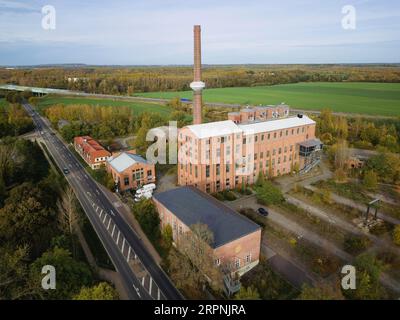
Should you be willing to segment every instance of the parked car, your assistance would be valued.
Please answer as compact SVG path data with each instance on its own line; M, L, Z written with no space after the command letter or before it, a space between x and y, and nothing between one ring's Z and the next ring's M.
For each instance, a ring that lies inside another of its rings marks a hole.
M70 173L70 172L68 168L64 168L63 171L65 175L66 173L66 175Z
M267 215L268 217L269 212L265 209L263 208L259 208L258 211L258 213L266 217Z

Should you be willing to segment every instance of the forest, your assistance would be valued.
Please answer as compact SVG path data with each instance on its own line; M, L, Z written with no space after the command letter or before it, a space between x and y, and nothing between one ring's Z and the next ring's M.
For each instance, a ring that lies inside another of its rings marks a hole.
M91 66L82 66L74 68L55 67L4 69L0 69L0 83L10 83L19 85L76 90L93 93L120 95L134 95L135 93L161 91L179 91L190 90L189 85L193 78L192 66L109 67ZM382 82L391 83L400 82L400 67L396 65L217 65L204 65L203 78L209 88L242 87L308 82Z
M96 273L88 264L76 236L76 228L83 223L80 208L72 191L68 188L62 175L56 170L51 168L39 143L15 137L29 128L22 124L27 116L19 104L8 104L3 101L4 110L0 117L0 125L4 123L15 128L5 131L1 130L0 144L0 300L9 299L74 299L78 300L95 299L118 299L118 295L113 287L105 282L100 282ZM46 265L53 265L56 269L57 290L42 290L42 267Z

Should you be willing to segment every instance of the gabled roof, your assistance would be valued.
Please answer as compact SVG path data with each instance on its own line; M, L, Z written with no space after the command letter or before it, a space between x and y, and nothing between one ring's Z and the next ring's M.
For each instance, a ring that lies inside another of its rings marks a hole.
M257 231L262 228L253 222L217 200L211 196L191 186L186 186L153 195L153 198L160 203L175 215L188 227L198 223L206 224L214 235L214 243L212 247L216 248Z
M138 163L149 164L149 162L143 158L141 156L125 152L124 152L114 157L111 157L108 161L109 164L119 173L123 172L124 171L130 167Z

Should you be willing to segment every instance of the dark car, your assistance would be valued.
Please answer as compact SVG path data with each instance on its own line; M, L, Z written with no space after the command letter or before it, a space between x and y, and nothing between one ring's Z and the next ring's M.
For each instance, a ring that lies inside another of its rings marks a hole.
M268 217L268 213L269 214L267 210L263 208L259 208L258 211L258 213L266 217L267 215Z
M69 174L70 173L69 169L65 168L63 170L64 174Z

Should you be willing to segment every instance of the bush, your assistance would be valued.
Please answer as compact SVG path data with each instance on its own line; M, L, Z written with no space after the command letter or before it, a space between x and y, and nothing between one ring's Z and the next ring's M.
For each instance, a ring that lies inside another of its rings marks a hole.
M259 225L264 228L266 226L265 219L252 209L250 208L244 208L240 210L239 213L245 216Z
M396 245L400 246L400 225L398 225L394 228L393 235L393 241Z
M364 250L370 245L370 241L368 238L364 237L354 236L352 235L345 238L343 246L345 251L349 252L351 254L357 254Z
M265 205L276 205L284 202L285 200L281 191L281 190L276 187L269 181L265 181L260 185L255 187L257 199L260 204Z

